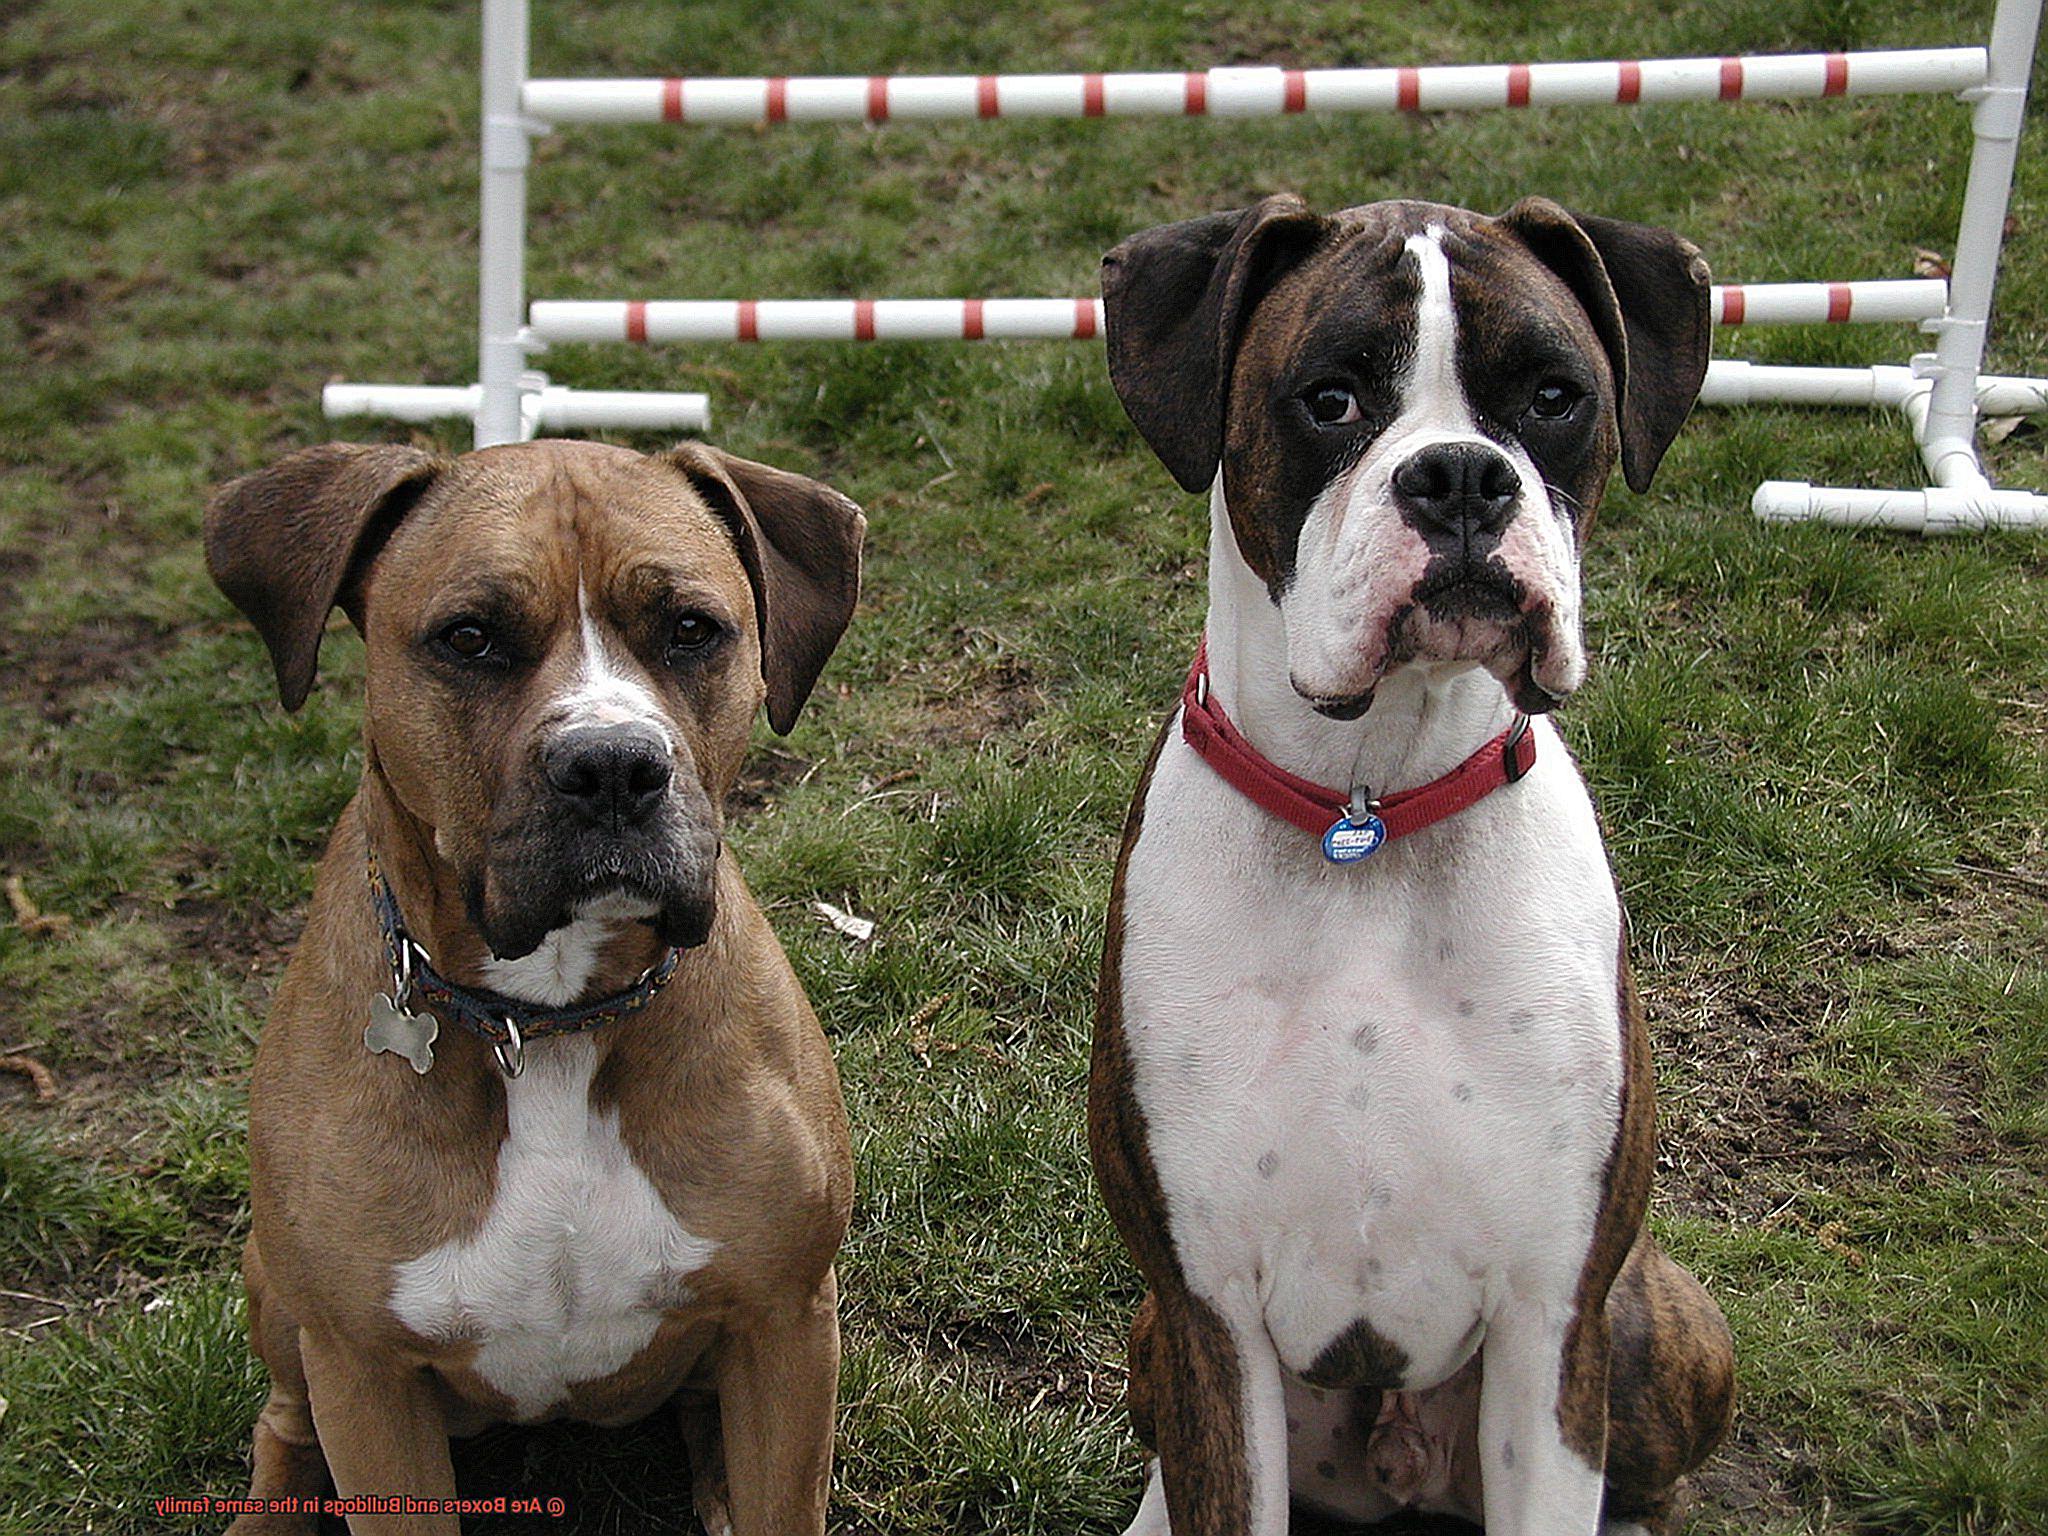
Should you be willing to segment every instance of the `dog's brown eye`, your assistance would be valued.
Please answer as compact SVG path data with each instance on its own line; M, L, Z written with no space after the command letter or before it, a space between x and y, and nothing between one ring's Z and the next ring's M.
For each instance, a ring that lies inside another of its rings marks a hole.
M466 660L476 660L490 653L491 637L483 626L472 621L461 621L449 627L442 635L442 642L454 654Z
M1539 386L1532 397L1530 413L1538 418L1553 420L1569 415L1581 397L1580 392L1572 386L1561 381L1551 380Z
M669 647L672 654L678 653L687 654L701 651L718 637L720 631L717 623L704 614L688 613L676 619L670 638Z
M1315 385L1302 397L1314 421L1321 426L1332 426L1352 423L1361 419L1362 412L1352 391L1343 385L1332 382Z

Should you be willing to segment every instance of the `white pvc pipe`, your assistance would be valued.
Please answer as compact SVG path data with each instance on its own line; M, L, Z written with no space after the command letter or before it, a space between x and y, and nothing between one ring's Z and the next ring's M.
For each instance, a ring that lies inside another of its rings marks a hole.
M1947 304L1948 286L1941 278L1836 282L1806 282L1716 285L1712 294L1714 322L1724 325L1752 323L1875 323L1891 321L1922 321L1942 316Z
M1972 107L1973 146L1953 264L1949 310L1940 326L1932 370L1933 385L1924 418L1915 422L1916 436L1930 476L1938 486L1970 487L1987 485L1976 455L1976 377L1981 366L2043 0L2000 0L1994 18L1987 78Z
M1086 298L971 299L611 301L535 301L530 312L530 336L541 343L618 341L665 342L825 340L1097 339L1104 333L1100 301ZM1727 285L1714 288L1711 303L1718 324L1922 321L1942 314L1947 287L1938 279Z
M1756 364L1741 360L1717 359L1711 362L1698 400L1704 405L1720 407L1768 403L1807 406L1907 407L1909 400L1926 397L1931 383L1902 364L1867 367L1824 367ZM2048 414L2048 379L1979 375L1977 408L1984 416L2020 416Z
M370 416L417 423L456 418L474 419L482 398L482 386L423 386L383 383L329 383L323 388L321 400L324 417L331 419Z
M579 390L550 384L538 393L533 414L537 427L548 432L595 430L669 430L700 433L710 430L711 416L708 395L696 392L622 391Z
M1915 380L1909 368L1898 366L1860 367L1817 367L1756 364L1739 360L1717 359L1711 361L1698 399L1701 405L1721 407L1773 403L1813 406L1894 406L1909 387L1925 382Z
M476 447L519 440L523 433L520 378L526 367L526 342L521 332L524 318L526 183L531 123L521 114L520 97L528 66L528 0L483 0L481 55L482 99L479 247L479 379L483 397L474 417Z
M1817 486L1802 482L1766 481L1757 488L1751 503L1756 518L1771 523L1814 522L1851 527L1876 527L1929 534L1999 529L2048 529L2048 497L2028 492L1984 487L1969 489L1933 487L1922 490L1871 490Z
M967 300L537 301L531 306L531 333L542 342L800 340L1086 339L1102 335L1101 300L1085 298Z
M702 393L638 391L590 391L546 384L521 396L520 429L510 441L531 437L536 431L561 432L610 429L703 432L711 426L708 396ZM332 383L323 388L322 411L329 419L372 416L417 423L459 418L475 420L484 398L483 385L427 386L378 383Z
M1772 56L1352 69L1293 70L1274 67L1229 67L1189 72L863 77L662 78L528 81L522 97L525 112L549 122L631 122L746 123L960 118L1186 115L1249 116L1315 111L1382 112L1711 100L1795 100L1825 97L1959 92L1983 84L1988 70L1983 47Z

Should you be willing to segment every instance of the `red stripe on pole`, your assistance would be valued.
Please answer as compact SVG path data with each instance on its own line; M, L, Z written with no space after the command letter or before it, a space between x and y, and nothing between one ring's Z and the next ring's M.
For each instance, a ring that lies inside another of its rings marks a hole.
M1184 115L1204 115L1207 111L1207 75L1202 72L1186 72L1184 84Z
M736 335L738 340L750 342L759 341L757 300L738 301L736 323Z
M787 119L787 91L788 81L786 77L771 77L767 83L766 106L766 120L771 123L778 123Z
M1850 319L1852 300L1851 288L1845 283L1830 283L1827 320L1832 323L1846 322Z
M983 315L984 301L980 299L969 299L964 301L963 325L962 332L964 340L981 340L985 336Z
M1739 100L1743 94L1744 78L1742 60L1730 57L1721 59L1719 97L1723 100Z
M1084 74L1083 89L1083 107L1084 117L1102 117L1105 111L1103 77L1098 73Z
M625 325L625 337L628 342L643 343L647 341L646 306L645 301L629 301L626 306Z
M1633 61L1623 61L1619 63L1619 73L1616 100L1618 104L1632 104L1640 101L1642 81L1641 65Z
M998 87L996 77L989 75L981 75L977 81L977 113L982 118L996 118L999 114Z
M662 116L664 121L672 123L684 122L683 83L680 78L667 78L662 81Z
M873 300L856 300L854 308L854 332L856 340L870 341L875 339L875 308Z
M1738 285L1725 285L1722 290L1722 297L1720 323L1733 325L1742 323L1745 316L1746 300L1743 288Z
M1507 80L1507 104L1512 107L1524 107L1529 104L1531 83L1530 67L1525 64L1509 65Z
M886 78L877 76L869 79L867 90L867 118L875 122L886 122L889 116L888 93L888 82Z
M1094 300L1084 298L1075 300L1075 317L1073 335L1074 339L1090 339L1096 335L1096 313Z
M1829 54L1825 62L1825 78L1823 94L1831 97L1845 95L1848 85L1849 65L1847 57L1842 54Z
M1286 113L1296 114L1306 110L1306 83L1303 71L1294 69L1284 72L1284 86L1283 109Z
M1397 105L1400 110L1412 112L1419 110L1419 71L1413 67L1401 67L1397 73Z

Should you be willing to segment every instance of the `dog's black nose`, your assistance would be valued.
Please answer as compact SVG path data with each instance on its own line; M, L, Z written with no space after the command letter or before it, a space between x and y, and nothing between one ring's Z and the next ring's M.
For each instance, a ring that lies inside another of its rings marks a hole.
M551 788L585 820L594 825L620 829L645 822L663 798L672 777L672 766L668 746L654 728L637 722L573 728L558 735L542 752L542 769Z
M1462 533L1498 533L1507 523L1520 493L1519 475L1506 456L1488 444L1470 442L1441 442L1422 448L1395 469L1391 482L1397 502L1413 518L1447 531Z

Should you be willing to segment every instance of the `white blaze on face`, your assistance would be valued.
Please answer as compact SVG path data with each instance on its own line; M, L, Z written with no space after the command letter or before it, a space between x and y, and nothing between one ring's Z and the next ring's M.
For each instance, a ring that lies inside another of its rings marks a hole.
M1404 251L1415 259L1420 280L1414 353L1404 392L1404 410L1395 427L1406 425L1408 436L1470 438L1478 436L1459 377L1450 265L1442 246L1443 226L1434 225L1404 241Z
M1570 530L1553 507L1540 473L1518 440L1496 441L1480 432L1460 378L1456 313L1443 225L1433 225L1404 241L1404 256L1415 262L1418 283L1413 350L1399 392L1401 411L1356 464L1328 485L1312 506L1299 535L1293 584L1281 600L1292 677L1297 690L1308 697L1351 698L1373 688L1395 659L1393 626L1412 605L1414 591L1433 555L1420 533L1407 524L1393 498L1391 477L1413 455L1437 443L1472 442L1505 454L1520 481L1520 496L1495 555L1524 586L1528 602L1549 604L1553 642L1536 680L1560 696L1578 685L1584 674L1576 548Z
M643 723L655 728L672 750L673 738L656 696L612 652L589 603L585 586L579 577L578 591L579 655L573 683L554 703L556 730L612 724Z

